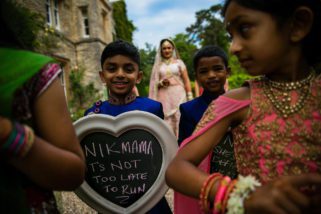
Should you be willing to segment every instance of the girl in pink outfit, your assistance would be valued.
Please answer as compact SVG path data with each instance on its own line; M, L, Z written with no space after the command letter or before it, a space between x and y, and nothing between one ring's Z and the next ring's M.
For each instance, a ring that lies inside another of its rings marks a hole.
M179 111L179 105L193 98L191 88L191 86L186 67L184 63L180 58L175 46L174 42L169 39L164 39L160 41L160 46L157 52L152 72L150 81L149 94L149 98L156 100L162 103L165 117L165 121L171 126L175 135L178 136L178 126L180 114Z
M321 213L321 78L320 71L315 69L320 62L321 34L321 0L226 0L223 9L226 28L232 39L230 49L231 53L237 56L242 66L252 75L259 77L249 81L244 87L229 91L211 103L192 136L184 141L177 155L167 169L166 178L168 185L175 190L187 195L200 199L199 205L191 204L184 204L194 213L278 213ZM230 128L232 129L236 162L240 176L237 180L232 180L226 176L209 171L210 162L209 155L224 134Z

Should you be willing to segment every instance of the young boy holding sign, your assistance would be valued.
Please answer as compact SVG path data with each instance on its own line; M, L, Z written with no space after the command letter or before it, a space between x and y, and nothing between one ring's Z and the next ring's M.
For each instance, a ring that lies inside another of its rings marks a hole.
M164 117L162 105L158 102L145 97L138 97L135 95L134 88L136 84L140 83L143 73L139 70L140 66L140 57L137 48L128 42L121 40L117 40L107 45L103 51L101 57L101 63L102 69L99 73L102 82L106 84L107 92L108 90L109 99L105 101L98 101L90 108L86 110L85 115L96 114L105 114L113 116L118 116L118 115L129 111L138 110L151 113L163 119ZM164 196L148 213L164 213L162 214L172 213L170 208Z

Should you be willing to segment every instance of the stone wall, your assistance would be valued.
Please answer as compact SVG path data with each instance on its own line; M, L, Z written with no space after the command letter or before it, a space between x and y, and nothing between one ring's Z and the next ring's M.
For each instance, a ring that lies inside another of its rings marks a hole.
M100 90L104 90L104 88L101 82L99 75L99 71L101 71L100 58L100 56L105 46L106 45L101 42L97 41L94 39L88 39L87 41L83 42L77 44L77 59L79 63L78 64L82 66L88 72L85 72L85 79L84 77L85 82L94 82L96 88Z
M81 67L85 69L85 79L84 83L94 82L95 87L103 93L104 88L99 78L98 72L101 68L100 63L100 55L106 45L112 41L114 29L113 25L111 4L106 0L59 0L59 27L53 26L54 29L59 38L58 47L48 51L50 55L56 57L61 63L64 68L66 84L68 87L67 78L70 70ZM46 17L46 9L45 0L15 0L31 10L39 13ZM82 12L81 13L82 8L87 8L90 32L89 36L84 36Z

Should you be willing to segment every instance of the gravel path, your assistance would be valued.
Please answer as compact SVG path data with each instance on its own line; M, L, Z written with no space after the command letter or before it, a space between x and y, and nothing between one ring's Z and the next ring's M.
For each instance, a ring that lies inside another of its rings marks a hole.
M57 199L57 201L61 214L97 214L97 211L96 211L90 207L80 199L78 197L75 193L71 192L55 192L55 195ZM165 196L172 210L173 210L173 190L169 189L166 194Z

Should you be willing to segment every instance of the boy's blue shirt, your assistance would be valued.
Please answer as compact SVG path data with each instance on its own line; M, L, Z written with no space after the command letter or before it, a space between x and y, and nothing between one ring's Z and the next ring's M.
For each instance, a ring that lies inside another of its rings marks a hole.
M220 95L214 95L207 91L204 91L201 96L198 97L190 101L184 103L180 105L180 113L181 113L179 125L179 131L178 144L180 145L182 141L191 136L198 123L199 122L210 103Z
M92 112L93 113L100 114L104 114L114 116L118 116L118 115L129 111L138 110L148 112L153 114L161 118L162 119L164 119L164 116L162 104L159 102L148 98L142 97L136 97L136 99L130 103L122 105L115 105L111 104L107 101L100 101L96 102L93 106L85 111L85 116Z

